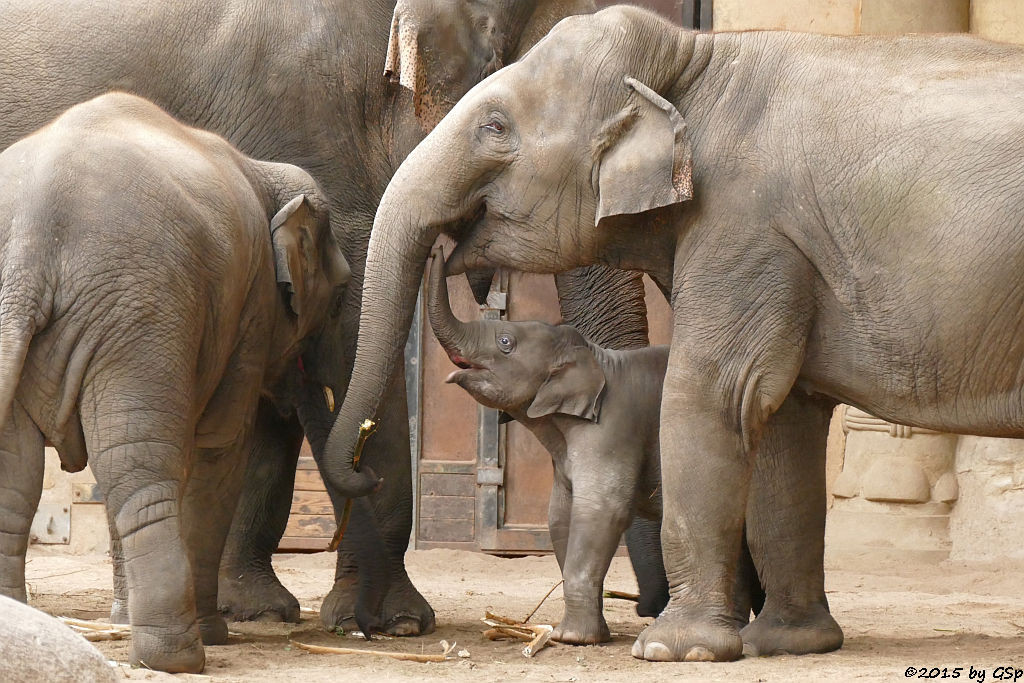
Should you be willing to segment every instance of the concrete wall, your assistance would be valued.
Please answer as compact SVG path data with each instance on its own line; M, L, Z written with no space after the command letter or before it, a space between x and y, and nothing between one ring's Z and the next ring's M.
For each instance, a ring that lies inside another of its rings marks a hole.
M714 0L714 27L716 31L762 29L781 29L836 34L926 32L960 32L969 30L970 0L756 0ZM1001 3L997 0L990 0L993 4L1014 4L1018 0L1011 0Z
M109 547L109 534L104 505L101 500L91 470L87 468L81 472L69 474L61 470L59 459L54 449L47 447L42 492L39 507L33 521L31 542L62 547L75 554L106 552Z
M973 0L971 7L971 31L987 39L1024 44L1024 0Z

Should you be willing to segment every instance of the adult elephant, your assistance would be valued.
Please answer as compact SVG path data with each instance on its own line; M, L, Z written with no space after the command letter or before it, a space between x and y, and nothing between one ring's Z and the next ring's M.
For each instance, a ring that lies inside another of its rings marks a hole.
M549 272L595 262L647 270L671 298L675 324L662 404L663 547L670 587L669 607L638 639L633 654L652 660L735 659L745 642L760 653L825 651L839 646L843 635L829 613L823 588L824 452L829 409L840 399L890 420L946 432L1024 437L1021 320L1024 305L1021 177L1024 173L1024 78L1019 67L1024 49L961 36L831 37L775 32L694 34L628 6L563 21L520 62L494 75L467 95L400 168L380 203L369 253L358 352L350 390L327 445L351 450L356 422L372 412L410 318L411 300L373 296L377 291L404 292L419 274L437 231L450 232L459 242L448 263L451 274L488 263ZM729 588L739 551L745 511L751 552L767 594L763 612L739 634L729 615ZM344 460L333 475L344 489L357 492L366 485Z
M188 0L158 4L141 0L77 0L56 11L42 0L1 0L0 15L0 150L53 118L69 106L114 88L147 97L185 122L221 134L250 157L298 164L315 176L330 200L332 230L353 269L353 282L318 346L305 349L300 366L285 379L284 402L260 405L258 431L242 499L222 565L220 605L232 617L298 620L298 603L276 578L269 561L286 525L299 448L304 433L320 463L334 414L323 387L340 400L346 390L353 357L367 244L376 206L395 168L429 128L470 86L523 52L564 15L593 10L592 0L401 0L340 0L255 3L244 0ZM346 539L339 550L336 581L320 612L326 625L351 626L358 595L392 634L429 632L435 622L432 610L407 577L403 562L411 525L410 459L405 391L400 364L385 379L389 399L380 405L381 430L366 445L365 464L386 476L384 489L355 508L353 527L364 530ZM604 273L587 276L617 301L619 286L638 287L636 277ZM125 576L115 572L114 620L127 619ZM414 92L393 84L382 74L390 46L389 66ZM328 475L324 477L336 509L343 499ZM364 568L362 589L357 578L357 549ZM638 336L627 331L614 333L627 340Z

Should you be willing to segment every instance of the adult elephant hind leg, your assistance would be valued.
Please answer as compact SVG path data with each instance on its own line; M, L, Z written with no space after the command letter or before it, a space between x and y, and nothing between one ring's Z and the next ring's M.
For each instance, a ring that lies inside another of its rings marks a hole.
M660 617L639 636L631 652L637 657L657 661L730 661L742 656L742 645L732 603L754 453L766 420L786 398L799 370L804 349L790 340L805 338L806 322L786 308L784 291L771 300L774 307L750 311L746 306L736 307L729 301L698 295L702 291L715 292L714 282L705 290L700 281L688 284L688 296L676 296L675 327L663 394L660 435L663 491L662 545L671 599ZM757 343L746 347L725 343L708 343L708 339L728 340L745 324L760 331Z
M823 555L826 506L825 493L825 449L833 402L812 398L795 389L779 410L769 419L757 457L748 506L748 539L750 550L766 592L764 610L741 632L746 650L759 655L818 653L839 649L843 642L843 632L830 613L824 589Z
M301 425L295 417L282 417L274 406L261 400L254 428L253 445L246 465L241 494L221 560L218 599L218 610L230 621L280 621L298 623L300 616L299 602L281 583L273 569L271 559L285 531L291 508L296 466L303 437Z
M27 602L25 578L25 560L31 525L41 495L44 465L44 444L42 435L19 403L14 402L0 436L0 593L22 602Z
M189 556L181 533L180 502L183 491L183 478L193 446L194 426L186 424L187 408L167 395L184 394L178 387L165 387L160 391L151 378L102 382L102 392L86 386L80 404L91 466L104 496L108 516L120 535L124 554L132 635L131 656L133 663L162 671L197 673L204 669L205 658L195 611L195 593ZM152 388L148 395L139 395L138 388L144 386Z
M381 544L389 568L380 617L383 630L391 635L410 636L429 634L435 627L434 611L409 579L404 560L409 543L412 521L412 480L404 369L400 366L391 378L384 402L377 412L378 429L366 442L361 460L384 478L383 489L369 497L377 532L376 536L353 533L354 517L339 549L335 584L321 607L321 619L326 627L340 626L347 630L355 627L355 608L360 599L365 604L373 603L374 597L367 595L360 596L361 591L381 591L380 577L362 575L359 564L375 564L375 548L361 547L365 544ZM332 498L339 514L344 498Z

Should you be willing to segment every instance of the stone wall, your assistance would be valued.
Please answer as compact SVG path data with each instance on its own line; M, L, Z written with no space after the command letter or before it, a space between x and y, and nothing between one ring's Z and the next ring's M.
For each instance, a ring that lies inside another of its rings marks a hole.
M714 0L714 26L716 31L763 29L781 29L836 34L924 32L960 32L968 30L970 13L970 0L756 0ZM1005 4L1011 4L1017 0L1008 0Z

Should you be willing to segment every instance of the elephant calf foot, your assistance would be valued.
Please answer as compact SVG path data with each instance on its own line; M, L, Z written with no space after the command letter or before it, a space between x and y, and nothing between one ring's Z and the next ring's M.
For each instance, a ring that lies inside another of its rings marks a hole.
M425 635L431 633L435 628L435 615L429 604L408 580L395 579L385 599L380 620L381 630L389 635L402 637ZM320 612L322 624L329 630L339 626L346 631L355 631L360 629L355 620L355 608L359 587L358 580L353 576L346 576L337 580L331 591L324 599Z
M219 580L218 599L218 609L225 618L231 621L257 621L298 623L300 619L300 608L298 600L285 588L271 571L269 575L262 572L222 572Z
M131 638L131 660L134 665L171 673L201 673L205 666L205 655L197 623L193 623L185 632L174 632L170 629L147 626L133 626Z
M560 623L551 633L551 639L562 643L574 645L589 645L611 641L611 635L604 617L599 613L595 615L580 615L566 613Z
M826 607L817 604L803 610L783 609L774 609L767 603L761 614L741 631L745 653L755 656L767 656L785 654L802 654L830 652L839 649L843 642L843 632Z
M217 614L204 617L199 619L199 628L203 645L222 645L228 643L228 628L227 623L223 617Z
M670 604L660 616L637 637L631 652L633 657L650 661L734 661L743 655L743 643L732 619L711 617L705 614L674 608Z

